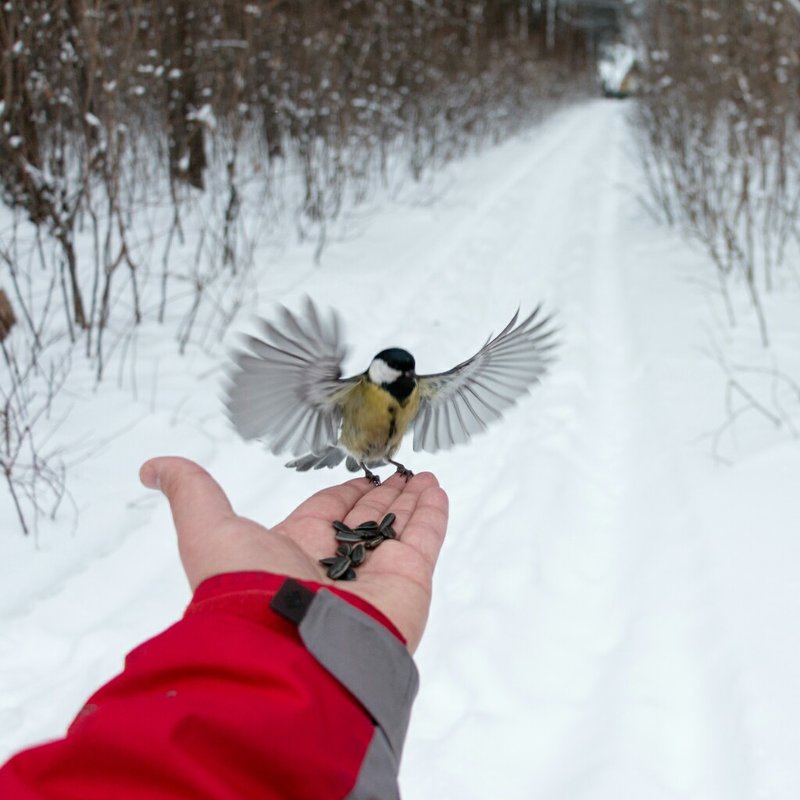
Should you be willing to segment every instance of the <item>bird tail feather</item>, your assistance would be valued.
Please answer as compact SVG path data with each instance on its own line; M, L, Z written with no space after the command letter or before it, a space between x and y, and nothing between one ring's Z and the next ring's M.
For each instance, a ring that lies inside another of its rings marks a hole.
M332 445L318 453L310 453L293 460L286 463L285 466L296 470L302 472L312 469L331 468L339 464L345 458L346 453L337 446Z

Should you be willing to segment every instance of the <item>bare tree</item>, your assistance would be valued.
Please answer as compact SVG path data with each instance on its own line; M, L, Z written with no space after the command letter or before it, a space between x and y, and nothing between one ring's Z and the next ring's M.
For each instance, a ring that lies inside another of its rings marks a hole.
M28 0L0 5L0 195L11 211L11 226L0 233L0 259L8 295L0 294L0 336L8 369L0 378L4 451L0 465L26 528L26 502L35 512L64 495L58 453L44 458L53 397L73 356L89 360L100 382L113 362L132 357L137 328L145 319L165 325L180 350L218 342L234 314L254 291L257 244L294 223L298 235L315 241L320 263L332 221L401 169L417 180L470 149L501 140L584 89L601 28L598 8L563 0L302 0L233 0L103 3L92 0Z
M776 272L788 269L787 252L800 241L800 137L800 66L796 46L800 38L800 18L787 0L778 0L767 7L753 0L735 4L689 0L663 0L649 5L644 30L647 52L645 67L647 90L637 108L637 128L643 132L643 158L653 201L670 223L678 224L705 247L716 266L722 292L727 298L732 281L742 282L758 318L763 344L769 344L769 327L762 295L774 289Z

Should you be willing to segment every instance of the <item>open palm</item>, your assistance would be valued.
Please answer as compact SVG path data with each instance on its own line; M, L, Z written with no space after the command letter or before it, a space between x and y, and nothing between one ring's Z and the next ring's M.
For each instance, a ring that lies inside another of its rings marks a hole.
M259 570L331 584L318 560L333 554L335 548L332 521L338 519L353 527L367 520L380 520L390 511L397 515L393 526L399 538L387 541L379 548L370 552L355 581L339 585L377 607L399 628L413 653L423 632L430 602L432 575L445 534L448 511L447 497L432 473L421 473L408 480L396 474L377 488L362 477L319 491L295 509L286 519L270 529L236 514L222 488L202 467L186 459L175 457L154 458L143 465L139 474L145 486L162 490L171 506L183 566L193 591L204 579L222 573Z

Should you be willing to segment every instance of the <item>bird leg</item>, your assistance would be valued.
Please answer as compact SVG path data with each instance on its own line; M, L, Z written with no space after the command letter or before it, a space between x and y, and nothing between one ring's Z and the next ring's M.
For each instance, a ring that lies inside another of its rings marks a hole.
M402 464L391 459L386 459L396 467L396 472L403 476L407 482L414 475L413 471L407 468Z
M359 466L364 470L366 479L370 481L374 486L381 486L381 481L380 477L369 470L363 462L359 462Z

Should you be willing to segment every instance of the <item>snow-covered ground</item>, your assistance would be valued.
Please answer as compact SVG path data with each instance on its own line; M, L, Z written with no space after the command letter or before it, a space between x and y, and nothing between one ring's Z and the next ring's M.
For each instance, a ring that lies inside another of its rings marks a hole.
M800 350L800 323L776 305L775 349L767 356L748 346L757 334L745 307L737 334L719 322L710 266L675 233L658 227L636 201L642 188L625 120L626 104L598 100L559 113L538 129L449 168L425 203L413 192L351 216L315 268L312 245L288 246L264 267L261 312L270 313L269 299L295 305L303 293L339 308L348 321L353 372L385 346L401 345L415 354L420 372L444 370L471 354L521 306L525 310L542 301L558 312L564 345L550 377L500 424L468 446L437 456L402 451L399 458L415 470L433 469L451 497L451 525L438 570L430 624L417 658L422 679L400 776L405 798L462 798L793 800L800 796L800 534L800 447L789 431L800 417L773 376L767 396L787 411L778 431L752 408L725 429L724 373L705 352L711 338L755 359L778 358L785 369ZM0 755L62 732L91 690L120 669L125 651L175 620L188 598L164 501L137 484L138 464L153 454L177 453L201 461L225 487L238 511L271 525L313 490L346 476L340 472L297 475L256 445L245 445L231 434L219 403L222 360L196 353L180 359L159 330L143 330L137 338L137 394L108 382L95 392L89 371L75 365L68 388L74 400L67 439L106 442L72 467L70 488L80 512L78 524L43 525L37 540L23 538L5 505L0 545ZM782 297L796 306L798 287L788 283Z

